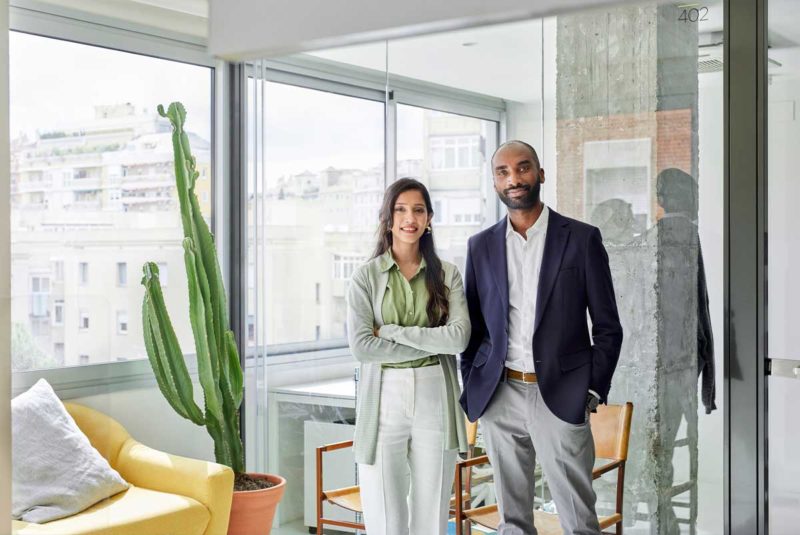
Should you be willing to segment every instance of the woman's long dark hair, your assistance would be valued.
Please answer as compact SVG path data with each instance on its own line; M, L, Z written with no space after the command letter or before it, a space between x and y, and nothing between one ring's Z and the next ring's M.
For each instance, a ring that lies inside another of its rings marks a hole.
M444 273L441 261L435 251L433 236L431 232L425 231L420 239L419 246L420 251L426 263L425 276L426 286L429 296L426 308L429 324L432 327L444 325L447 321L449 312L448 291L444 281ZM392 248L393 238L391 230L393 223L395 205L400 194L410 190L419 191L423 197L428 214L432 217L434 213L430 196L428 191L424 184L413 178L400 178L386 189L379 215L380 222L377 233L377 244L372 258L380 256Z

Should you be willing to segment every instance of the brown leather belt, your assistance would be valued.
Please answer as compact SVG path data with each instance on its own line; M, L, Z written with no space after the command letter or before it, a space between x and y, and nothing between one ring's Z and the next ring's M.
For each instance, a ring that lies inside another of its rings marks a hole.
M508 368L506 368L506 374L507 378L516 380L521 381L525 383L537 383L538 381L536 373L532 372L522 372Z

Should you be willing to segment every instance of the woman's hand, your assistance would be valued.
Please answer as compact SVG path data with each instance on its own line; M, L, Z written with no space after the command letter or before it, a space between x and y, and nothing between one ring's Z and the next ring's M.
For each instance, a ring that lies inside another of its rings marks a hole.
M380 326L374 326L373 329L373 334L375 337L379 337Z

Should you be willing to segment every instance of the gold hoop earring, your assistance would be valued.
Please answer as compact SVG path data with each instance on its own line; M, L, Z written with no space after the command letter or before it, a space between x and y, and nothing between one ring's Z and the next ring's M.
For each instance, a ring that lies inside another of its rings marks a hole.
M427 234L432 234L432 229L431 225L428 225L426 231Z

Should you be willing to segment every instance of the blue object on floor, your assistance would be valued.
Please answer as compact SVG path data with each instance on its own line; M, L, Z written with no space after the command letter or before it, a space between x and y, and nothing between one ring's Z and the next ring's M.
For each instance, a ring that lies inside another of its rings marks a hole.
M448 528L447 535L455 535L456 531L455 530L455 523L453 519L448 522ZM473 535L484 535L482 534L491 535L496 535L496 532L485 532L473 527L472 531Z

